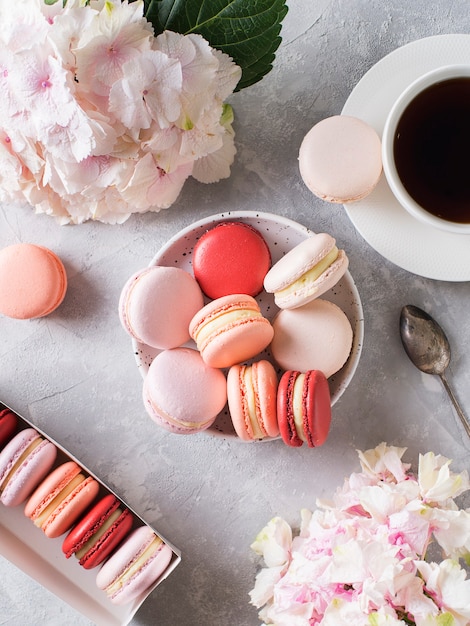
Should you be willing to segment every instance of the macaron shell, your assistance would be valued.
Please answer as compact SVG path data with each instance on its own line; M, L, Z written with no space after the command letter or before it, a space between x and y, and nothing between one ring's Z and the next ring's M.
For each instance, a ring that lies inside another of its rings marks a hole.
M0 250L0 313L9 317L17 319L32 319L48 315L58 307L64 299L67 288L67 277L65 268L59 257L53 252L45 247L27 243L19 243Z
M295 382L300 374L298 371L286 371L282 376L278 386L277 401L277 408L278 422L281 436L285 444L292 447L299 447L303 445L303 441L298 435L294 422L293 405L293 398Z
M305 373L309 370L320 370L328 378L340 370L347 360L351 351L353 336L352 327L345 313L335 304L327 300L317 298L299 308L281 310L273 321L274 337L271 343L272 356L283 370L297 370Z
M251 226L242 222L222 222L202 235L196 244L193 251L193 270L196 279L207 296L214 299L230 294L243 293L255 296L262 291L264 277L268 271L271 264L271 256L269 248L261 233Z
M204 301L202 292L194 277L184 270L174 267L152 266L136 273L128 280L121 293L119 304L119 315L122 326L136 340L157 349L169 349L181 346L189 340L189 323L196 312L203 307Z
M42 439L33 428L20 431L6 446L0 455L0 486L2 490L0 501L6 506L16 506L24 502L39 483L50 470L56 458L57 452L56 446L47 440ZM27 447L37 439L41 441L18 467L5 486L3 484L6 478Z
M327 380L323 373L317 370L306 372L304 384L305 403L304 430L307 440L308 447L318 447L324 444L328 436L331 422L331 400L329 388Z
M325 119L316 124L305 136L299 149L299 168L302 179L311 192L326 201L334 203L347 203L359 200L366 196L375 188L382 173L381 141L375 130L360 119L351 116L337 115Z
M168 431L178 434L189 434L201 431L211 426L218 414L224 408L227 398L226 380L223 372L206 364L197 351L189 348L174 348L176 349L162 351L155 357L144 380L143 391L144 406L152 419Z
M56 538L68 531L73 524L92 502L98 494L99 490L99 484L93 478L88 477L65 499L51 515L43 527L45 535L50 538Z
M235 365L230 368L227 378L227 387L229 410L233 425L238 436L245 441L251 441L267 437L276 437L279 433L276 407L277 375L270 361L262 360L249 366L243 365ZM253 428L249 407L250 403L254 404L257 424ZM247 367L252 372L248 379L252 382L247 390Z
M18 425L18 421L16 416L13 412L8 409L5 409L0 412L0 451L8 443L15 433Z

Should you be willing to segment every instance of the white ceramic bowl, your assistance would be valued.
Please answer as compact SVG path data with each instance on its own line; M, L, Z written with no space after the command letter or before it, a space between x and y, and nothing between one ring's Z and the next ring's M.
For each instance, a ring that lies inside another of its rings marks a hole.
M423 75L410 84L400 95L393 105L386 119L382 137L382 157L384 173L391 190L398 201L413 217L430 226L449 232L464 234L470 234L470 223L458 223L438 217L425 210L420 204L413 199L402 183L398 174L394 159L394 142L397 126L403 113L414 98L424 90L432 85L449 79L461 77L470 77L470 65L447 65L433 70Z
M262 234L270 249L273 264L292 248L312 234L307 228L291 220L280 216L264 213L248 211L237 211L211 216L200 220L177 233L159 250L150 263L152 265L175 266L192 273L192 253L194 246L202 234L220 222L229 221L239 221L249 224ZM352 349L348 360L341 370L329 379L332 406L336 403L348 386L356 370L362 349L364 329L362 305L358 291L348 271L334 288L322 296L338 305L346 314L352 326L354 335ZM147 375L149 366L159 350L133 340L133 348L137 364L143 378ZM241 441L236 434L226 407L219 415L212 427L205 432L209 434L235 438ZM256 298L265 317L272 320L278 311L272 295L263 291ZM257 359L264 358L274 362L268 348L259 355ZM191 341L187 346L196 347Z

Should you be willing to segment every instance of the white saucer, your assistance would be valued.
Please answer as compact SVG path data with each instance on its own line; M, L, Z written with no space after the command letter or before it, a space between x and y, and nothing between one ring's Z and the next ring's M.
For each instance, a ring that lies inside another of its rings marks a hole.
M192 273L192 253L194 245L203 233L217 224L226 221L241 221L254 227L262 234L270 249L273 264L292 248L312 234L307 228L287 218L266 213L250 211L235 211L208 217L192 224L175 235L159 250L149 265L175 266ZM356 370L362 349L364 330L363 310L358 290L348 270L336 286L321 297L335 303L345 312L352 326L354 335L352 349L348 360L341 370L328 379L332 406L336 403L349 384ZM141 375L144 379L151 363L159 351L132 339L135 358ZM212 427L207 430L208 434L238 438L233 427L227 408L220 413ZM272 295L263 291L256 299L264 316L272 320L278 311ZM274 363L268 348L256 358L268 359ZM195 348L195 344L191 341L187 346Z
M428 278L447 281L470 281L470 236L444 232L419 222L407 213L395 199L383 175L377 187L366 199L345 206L346 212L360 234L377 252L396 265L412 273ZM366 73L353 90L344 106L342 113L360 118L371 125L381 136L387 115L397 96L412 82L422 74L441 66L459 63L470 63L470 35L456 34L435 36L415 41L400 48L386 56Z

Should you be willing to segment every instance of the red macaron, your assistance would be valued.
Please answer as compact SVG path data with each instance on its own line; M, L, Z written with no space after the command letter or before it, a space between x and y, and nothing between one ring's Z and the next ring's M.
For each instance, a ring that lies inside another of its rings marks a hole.
M319 370L311 370L304 373L290 370L284 373L279 383L277 398L277 410L280 433L284 442L289 446L298 447L306 443L310 447L318 447L326 441L331 423L331 401L328 383L324 374Z
M228 295L242 293L252 296L256 296L262 291L264 278L271 265L271 254L268 245L259 231L246 223L233 221L227 221L218 224L203 234L194 247L192 260L194 275L204 293L209 297L213 299Z
M16 415L8 409L4 409L0 411L0 450L8 443L15 433L17 428L18 422Z
M112 494L108 494L101 499L76 525L69 533L63 542L62 549L68 559L74 554L84 569L91 569L101 564L120 543L131 530L133 523L132 513L126 508L121 507L120 501Z

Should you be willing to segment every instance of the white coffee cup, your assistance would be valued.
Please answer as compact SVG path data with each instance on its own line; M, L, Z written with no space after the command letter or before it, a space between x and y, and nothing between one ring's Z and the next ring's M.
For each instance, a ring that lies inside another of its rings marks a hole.
M402 176L404 177L403 163L397 168L395 142L399 141L397 131L400 130L399 124L404 113L410 116L410 106L416 107L417 97L422 98L422 92L437 85L446 89L450 84L461 78L468 79L468 84L470 89L470 65L449 65L430 71L416 80L403 91L392 106L385 123L382 139L382 156L384 173L391 190L398 201L412 216L424 223L448 232L464 234L470 234L470 159L466 158L469 184L467 216L461 221L456 221L454 217L447 219L445 215L435 215L431 209L424 206L425 202L420 202L416 193L414 198L410 192L410 185L405 186L399 173L400 167ZM470 141L466 148L467 154L470 154ZM413 164L409 164L409 168L413 169ZM467 192L465 188L464 194L466 199ZM470 121L470 107L468 113ZM445 96L441 99L445 100Z

